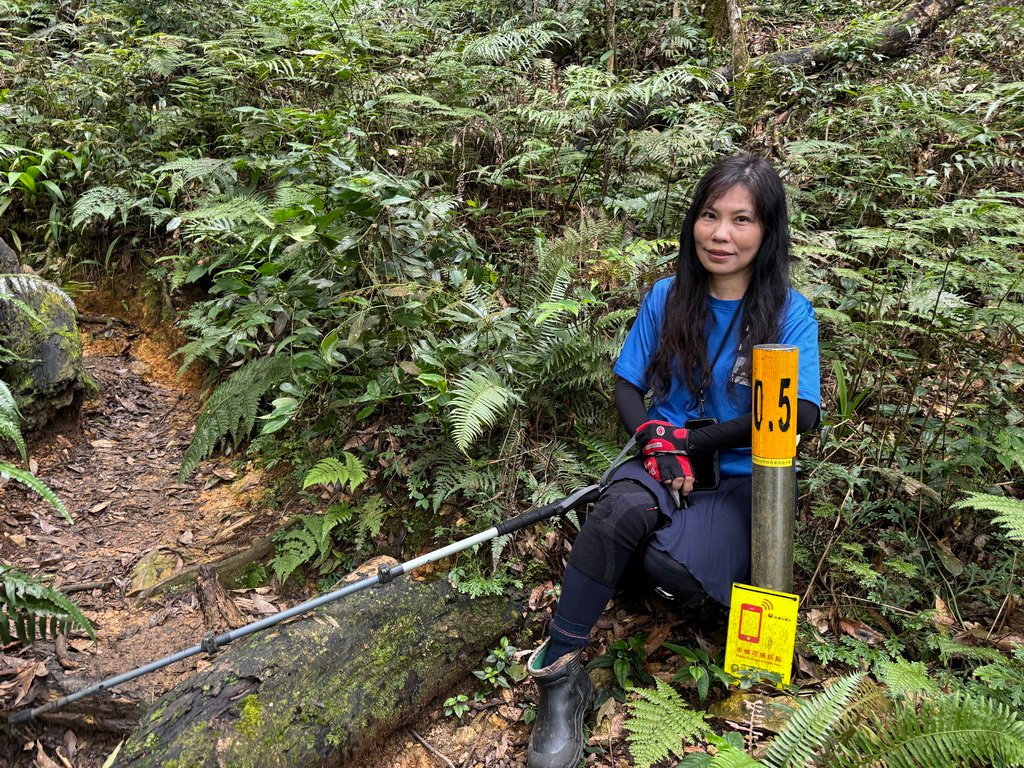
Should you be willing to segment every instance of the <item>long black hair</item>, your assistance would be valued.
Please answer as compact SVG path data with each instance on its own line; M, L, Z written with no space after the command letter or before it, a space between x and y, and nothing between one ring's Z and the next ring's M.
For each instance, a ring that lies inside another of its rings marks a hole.
M694 226L701 212L736 185L744 187L753 199L757 219L762 226L763 238L752 265L751 281L744 297L740 347L748 354L740 366L749 367L749 352L755 345L778 342L781 315L788 299L789 279L789 231L785 191L779 175L768 161L758 156L743 154L720 159L698 182L682 227L675 280L668 295L658 347L646 373L656 401L668 395L673 371L695 393L709 388L711 383L706 336L710 319L708 274L698 259L694 237Z

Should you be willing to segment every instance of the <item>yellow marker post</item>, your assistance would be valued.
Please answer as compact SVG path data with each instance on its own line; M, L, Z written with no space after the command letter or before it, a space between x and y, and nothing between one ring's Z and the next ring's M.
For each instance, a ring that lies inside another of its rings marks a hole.
M799 600L796 595L742 585L734 583L732 590L725 662L725 670L734 675L745 669L756 669L778 674L783 685L790 684Z
M752 366L752 452L753 456L751 528L751 575L756 586L788 593L792 591L794 522L796 491L794 462L797 442L796 416L798 385L798 348L786 345L759 345L753 349Z

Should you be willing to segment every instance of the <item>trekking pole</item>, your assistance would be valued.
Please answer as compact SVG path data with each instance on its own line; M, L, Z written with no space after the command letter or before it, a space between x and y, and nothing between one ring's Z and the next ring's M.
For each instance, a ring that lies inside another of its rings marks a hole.
M597 500L607 485L613 472L634 444L632 438L597 484L589 485L552 504L532 509L486 530L441 548L396 565L380 565L377 574L242 627L218 634L207 633L199 644L93 685L35 708L23 710L11 716L8 721L11 726L25 723L39 716L59 709L73 702L112 688L203 652L212 655L219 649L232 642L373 586L389 583L395 579L416 569L497 537L511 533L547 519L564 514L571 510Z

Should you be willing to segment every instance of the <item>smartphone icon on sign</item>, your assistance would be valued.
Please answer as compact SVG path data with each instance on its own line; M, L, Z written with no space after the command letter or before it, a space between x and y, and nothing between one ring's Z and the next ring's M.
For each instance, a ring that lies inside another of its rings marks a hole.
M763 611L760 606L745 604L741 604L740 617L738 635L739 639L749 642L757 643L760 639L762 616Z

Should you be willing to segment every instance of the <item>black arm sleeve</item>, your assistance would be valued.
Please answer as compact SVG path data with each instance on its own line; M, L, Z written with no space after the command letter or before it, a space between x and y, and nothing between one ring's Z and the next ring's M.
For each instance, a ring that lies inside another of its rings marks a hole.
M625 428L631 436L639 426L649 420L643 394L640 389L624 379L619 378L616 383L614 391L615 404L621 420Z
M748 413L730 420L691 431L688 437L688 446L690 451L717 450L751 446L751 414ZM798 399L797 408L797 430L799 434L816 428L820 420L820 412L818 406L808 400Z
M691 431L688 440L689 449L693 451L716 450L751 446L751 414L748 413L730 420ZM649 420L643 394L639 389L626 380L619 378L616 383L614 394L615 404L622 422L629 434L633 434L639 426ZM817 405L807 400L798 399L797 408L797 429L799 434L815 429L820 422L820 411Z

